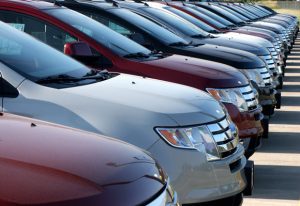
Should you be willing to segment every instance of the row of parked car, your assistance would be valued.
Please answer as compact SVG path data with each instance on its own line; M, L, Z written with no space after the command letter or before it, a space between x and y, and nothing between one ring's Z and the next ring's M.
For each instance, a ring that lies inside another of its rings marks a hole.
M49 0L45 1L31 0L0 0L0 56L1 129L0 148L0 205L90 205L177 205L181 204L218 205L242 205L243 195L251 195L254 183L254 162L247 160L260 146L262 138L267 138L269 119L281 105L280 89L282 88L287 56L292 48L299 29L296 16L279 14L268 8L257 4L210 2L171 2L135 1Z

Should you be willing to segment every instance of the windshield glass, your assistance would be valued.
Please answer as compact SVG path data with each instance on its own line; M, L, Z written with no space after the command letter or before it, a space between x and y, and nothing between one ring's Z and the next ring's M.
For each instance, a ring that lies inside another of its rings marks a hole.
M70 25L84 33L115 53L120 56L125 56L129 54L136 53L150 54L151 51L118 33L114 31L102 24L84 15L69 9L59 8L61 9L49 9L44 11L53 16Z
M218 6L232 14L237 17L241 19L242 20L247 21L251 20L250 19L243 15L237 12L232 9L222 5L218 5Z
M254 15L248 11L241 7L236 6L234 5L230 5L230 8L241 14L242 14L248 17L248 18L255 19L259 17L255 15Z
M204 31L197 27L191 23L171 13L166 12L160 9L153 8L149 7L143 7L142 9L146 12L155 17L163 21L167 24L175 28L183 34L188 36L191 37L205 37L208 35L207 32Z
M121 9L117 8L119 9L110 9L109 12L133 24L142 29L149 34L160 41L167 45L179 42L181 42L185 44L188 44L188 42L168 30L149 20L129 10L125 9Z
M233 15L227 11L217 6L211 5L210 4L210 8L211 8L216 11L224 15L234 23L241 23L244 21L239 18Z
M0 61L23 76L33 81L51 76L55 76L63 74L74 77L81 77L85 75L92 70L69 57L63 54L57 50L50 47L23 32L19 31L4 23L0 22Z
M192 23L198 27L202 29L207 32L211 32L216 30L215 29L207 24L186 13L172 7L166 7L164 8L179 16L188 21Z
M210 24L213 25L218 28L226 28L226 25L223 24L216 20L215 20L207 15L203 13L199 12L192 8L186 7L183 8L185 9L194 15L199 17L200 18L204 20Z
M193 7L193 9L194 9L201 13L205 14L219 22L227 26L227 27L234 26L234 24L220 16L214 13L203 8L196 6L198 7Z

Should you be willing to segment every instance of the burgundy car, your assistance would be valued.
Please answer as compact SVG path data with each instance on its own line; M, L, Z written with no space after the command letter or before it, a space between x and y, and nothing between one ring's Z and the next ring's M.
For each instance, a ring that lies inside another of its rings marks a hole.
M56 206L88 206L111 205L160 205L177 205L177 198L167 181L168 178L162 169L150 156L134 146L118 140L74 129L14 115L1 113L0 118L1 141L0 148L0 206L25 205Z

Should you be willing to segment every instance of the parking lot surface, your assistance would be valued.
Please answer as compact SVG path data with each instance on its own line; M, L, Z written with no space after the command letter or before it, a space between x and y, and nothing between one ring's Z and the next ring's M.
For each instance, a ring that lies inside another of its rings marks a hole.
M300 206L300 120L300 35L299 35L292 51L288 58L287 62L286 73L284 79L284 86L282 92L282 106L280 110L276 110L276 115L270 120L270 131L269 138L263 140L263 146L250 158L255 161L255 186L253 195L250 197L245 197L243 206Z

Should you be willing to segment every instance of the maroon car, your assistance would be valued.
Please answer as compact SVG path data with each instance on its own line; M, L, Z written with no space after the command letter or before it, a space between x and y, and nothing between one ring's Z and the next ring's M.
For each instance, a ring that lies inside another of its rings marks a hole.
M173 206L177 205L176 193L174 193L168 184L166 174L151 157L136 147L118 140L57 125L9 114L1 113L0 118L1 141L0 148L0 206L7 206L21 205L74 206L127 205L169 205Z

